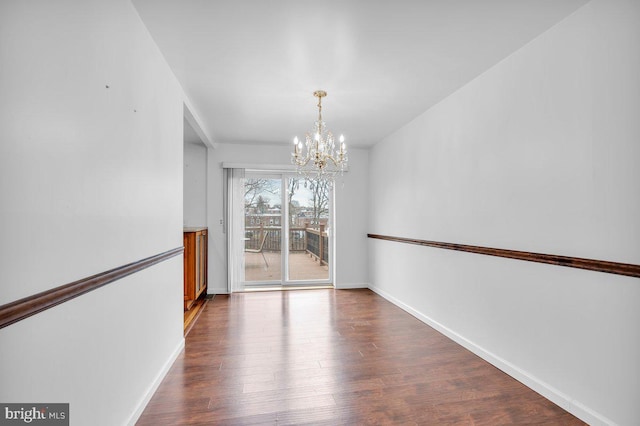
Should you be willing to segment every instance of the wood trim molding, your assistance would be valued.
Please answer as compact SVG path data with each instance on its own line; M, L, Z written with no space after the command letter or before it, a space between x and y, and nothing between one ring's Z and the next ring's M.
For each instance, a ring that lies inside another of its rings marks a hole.
M451 243L416 239L373 234L366 234L370 238L412 244L479 254L543 263L609 273L640 278L640 265L572 257L494 248Z
M128 264L85 278L29 296L13 302L0 306L0 329L33 315L72 299L158 263L183 253L183 247L178 247L156 255Z

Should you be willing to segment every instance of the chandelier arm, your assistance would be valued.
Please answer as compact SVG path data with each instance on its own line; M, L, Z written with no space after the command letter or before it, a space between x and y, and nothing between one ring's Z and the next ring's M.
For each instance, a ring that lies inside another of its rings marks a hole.
M295 162L298 166L302 167L306 166L309 162L311 158L311 157L308 153L304 158L296 157L295 158Z
M332 156L327 156L326 158L330 160L334 165L336 167L342 167L344 162L344 159L340 160L341 159L336 159Z

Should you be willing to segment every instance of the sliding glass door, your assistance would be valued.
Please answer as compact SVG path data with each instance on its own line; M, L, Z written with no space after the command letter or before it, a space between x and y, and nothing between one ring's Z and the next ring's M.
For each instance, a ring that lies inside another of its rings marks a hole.
M243 263L244 267L244 287L284 286L301 285L326 285L331 283L331 255L332 238L331 227L332 195L330 186L325 182L318 183L307 181L295 175L246 172L243 186L244 198L244 233L241 237L244 241Z

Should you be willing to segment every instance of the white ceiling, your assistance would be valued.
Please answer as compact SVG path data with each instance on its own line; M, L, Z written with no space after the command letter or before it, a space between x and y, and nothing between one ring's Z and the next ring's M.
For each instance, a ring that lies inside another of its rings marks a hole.
M323 116L330 131L344 134L350 146L370 146L408 122L543 32L587 2L583 0L328 0L311 2L304 0L131 0L185 91L204 131L217 143L255 143L284 144L310 130L317 115L316 100L311 94L319 88L329 94L323 101Z

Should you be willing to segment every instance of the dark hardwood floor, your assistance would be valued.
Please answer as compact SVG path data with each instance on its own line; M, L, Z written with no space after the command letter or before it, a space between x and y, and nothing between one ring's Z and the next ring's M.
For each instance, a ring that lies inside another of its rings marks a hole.
M209 302L186 338L186 347L169 372L139 420L138 425L218 424L322 425L407 424L427 425L434 424L585 424L575 417L369 290L340 290L322 289L244 293L216 297Z

